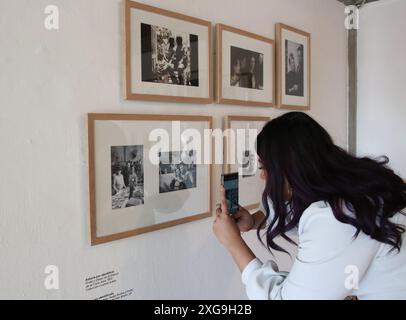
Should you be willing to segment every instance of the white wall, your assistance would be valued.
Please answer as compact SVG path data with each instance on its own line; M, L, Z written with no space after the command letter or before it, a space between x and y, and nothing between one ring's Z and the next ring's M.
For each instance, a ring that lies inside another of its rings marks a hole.
M211 218L95 247L89 246L88 200L85 120L87 112L199 114L215 116L215 126L220 126L224 114L278 116L282 111L266 108L208 105L184 105L122 100L121 0L0 0L0 178L0 298L94 298L106 293L134 288L131 298L192 298L233 299L246 298L240 280L240 275L230 257L218 243L211 233ZM274 24L281 21L312 33L312 115L323 124L341 146L346 147L347 91L347 49L343 7L334 0L150 0L142 2L209 20L215 23L221 22L274 38ZM119 271L118 282L104 289L84 292L85 278L111 270ZM44 7L51 2L60 8L60 31L48 31L44 29ZM44 267L51 264L58 265L60 273L60 290L47 291L44 287ZM260 246L253 233L245 237L262 259L271 257ZM286 256L276 255L283 269L289 268L290 262ZM221 174L217 167L215 175Z
M390 158L390 164L396 172L406 179L406 64L406 43L404 33L406 29L406 0L384 0L379 2L370 4L361 10L358 49L359 85L357 145L359 155L379 156L386 155Z

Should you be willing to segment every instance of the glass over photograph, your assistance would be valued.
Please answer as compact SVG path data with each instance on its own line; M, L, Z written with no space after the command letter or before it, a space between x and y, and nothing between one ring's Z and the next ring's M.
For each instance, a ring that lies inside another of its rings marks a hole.
M263 90L264 72L263 54L233 46L231 46L230 73L230 85L232 86L252 89Z
M141 205L144 204L144 182L143 159L143 145L136 145L132 146L111 146L111 176L112 209L117 209Z
M304 97L304 68L303 64L304 58L304 45L289 40L285 40L285 94L288 95L295 96Z
M197 183L196 178L197 178L196 161L196 153L193 149L189 151L183 151L159 152L159 192L164 193L176 191L193 188L196 188Z
M184 32L176 32L164 27L141 23L141 37L142 81L185 86L190 86L199 87L198 41L198 36Z

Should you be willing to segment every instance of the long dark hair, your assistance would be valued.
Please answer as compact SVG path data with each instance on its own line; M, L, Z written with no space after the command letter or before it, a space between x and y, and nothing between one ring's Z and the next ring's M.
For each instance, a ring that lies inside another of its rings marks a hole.
M267 199L271 200L275 214L266 231L266 242L268 249L274 249L279 251L288 252L274 242L275 237L280 236L289 242L294 243L285 233L296 227L305 209L314 202L325 201L331 206L335 218L340 222L353 225L356 229L355 238L361 231L380 242L388 244L399 251L402 243L402 234L406 229L400 225L395 224L389 220L395 214L406 208L406 183L387 166L388 158L384 157L374 160L366 157L360 158L353 156L341 148L335 145L327 131L308 115L300 112L289 112L268 122L257 137L257 151L260 163L267 172L266 184L262 199L268 221L270 213ZM291 186L292 195L287 206L284 192L286 182ZM260 231L266 223L265 220L258 230L257 234L261 242ZM344 206L355 215L344 214Z

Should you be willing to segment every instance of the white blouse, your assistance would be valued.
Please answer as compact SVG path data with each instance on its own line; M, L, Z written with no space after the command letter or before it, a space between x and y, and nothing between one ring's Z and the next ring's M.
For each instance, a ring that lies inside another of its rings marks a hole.
M343 299L348 296L355 295L360 299L406 299L406 233L402 234L403 244L399 253L395 251L389 252L392 247L374 240L362 232L354 240L354 234L356 230L353 226L339 222L334 216L331 208L327 203L320 201L312 204L304 211L296 230L298 238L298 253L290 272L280 272L275 262L269 261L264 264L258 259L252 260L245 268L242 273L242 281L246 288L247 295L251 299ZM406 225L406 217L399 213L390 220L395 223ZM270 211L273 207L269 202Z

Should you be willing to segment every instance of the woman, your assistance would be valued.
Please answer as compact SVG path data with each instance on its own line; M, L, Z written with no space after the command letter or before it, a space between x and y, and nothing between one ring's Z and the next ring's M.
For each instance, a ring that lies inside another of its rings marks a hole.
M288 58L289 70L286 76L286 94L289 95L297 95L298 93L299 88L298 83L298 78L296 70L296 66L295 59L292 53L290 53Z
M170 185L170 190L174 191L177 190L185 189L186 187L181 174L181 169L177 167L176 167L174 171L174 177L171 182Z
M113 188L115 192L115 194L118 194L127 188L125 183L123 174L121 172L121 168L117 168L115 172L114 174L113 172Z
M378 161L367 158L356 158L335 145L327 132L315 121L304 113L292 112L270 121L256 138L261 174L266 181L261 210L252 215L242 208L233 218L228 215L224 191L222 187L222 201L213 226L214 233L231 254L242 273L242 279L250 299L343 299L348 296L356 296L360 299L406 299L406 247L402 245L405 235L406 216L401 212L406 206L406 183L386 166L387 159ZM252 229L265 230L267 248L284 251L274 240L278 236L291 241L291 235L296 234L298 238L298 253L290 273L279 272L275 262L261 263L245 243L240 234Z
M185 85L184 78L184 70L186 66L187 63L186 59L186 55L185 48L183 44L183 39L181 36L177 36L176 39L176 43L175 58L174 67L177 72L178 76L178 84L181 85Z
M175 74L175 67L174 62L176 58L175 49L175 39L171 36L168 41L169 42L169 46L165 56L166 62L167 60L167 65L166 70L171 80L172 84L177 84L177 78Z
M129 177L129 187L130 191L129 194L129 198L130 200L133 196L133 194L138 182L138 178L135 169L135 165L132 166L132 171Z
M248 88L255 89L257 89L257 84L255 72L256 70L256 60L255 56L251 56L250 59L248 74Z
M232 63L232 73L230 79L230 85L233 86L240 87L240 79L241 69L240 60L236 58L234 59Z
M193 187L194 185L194 181L193 177L191 173L187 168L185 164L180 164L180 176L185 188L188 189Z

